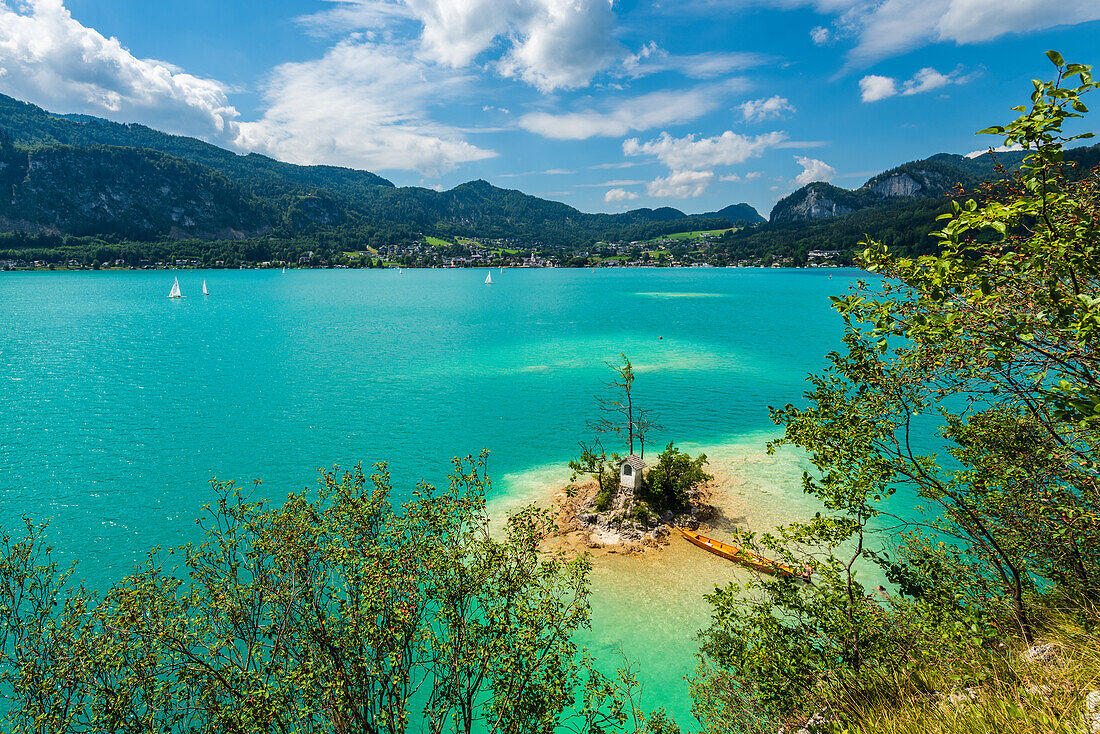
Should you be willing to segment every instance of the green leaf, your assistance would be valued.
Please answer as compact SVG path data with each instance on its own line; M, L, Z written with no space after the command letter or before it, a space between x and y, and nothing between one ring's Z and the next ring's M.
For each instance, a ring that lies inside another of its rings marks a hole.
M1064 60L1062 56L1059 52L1053 50L1049 50L1045 52L1047 56L1055 66L1060 67L1064 65Z
M986 134L1003 134L1006 130L1000 126L992 126L978 131L975 135Z

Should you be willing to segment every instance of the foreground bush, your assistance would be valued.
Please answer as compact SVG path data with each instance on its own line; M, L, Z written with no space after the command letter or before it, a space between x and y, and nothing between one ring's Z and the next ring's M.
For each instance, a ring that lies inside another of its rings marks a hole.
M914 259L894 257L882 244L869 242L862 258L867 269L885 276L834 302L846 325L843 350L830 354L828 370L812 378L806 407L786 406L771 413L786 435L774 445L791 444L805 450L818 472L804 477L804 490L822 501L823 513L758 539L746 536L792 564L809 564L816 570L812 587L777 579L716 591L714 623L704 636L704 654L713 675L731 678L756 704L781 717L854 701L895 701L939 666L968 679L965 662L987 660L1004 645L1028 645L1039 639L1044 594L1055 593L1084 603L1075 607L1085 620L1100 596L1100 185L1096 172L1083 178L1066 176L1062 145L1085 136L1063 134L1065 123L1088 112L1082 97L1098 87L1088 66L1067 63L1055 52L1047 53L1059 72L1054 82L1035 81L1030 105L1010 124L982 131L1031 151L1017 177L954 206L938 236L941 254ZM882 503L901 489L931 509L923 524L890 515ZM896 586L891 593L868 587L867 571L874 567ZM847 708L852 723L860 721L859 709Z
M346 474L323 473L318 500L294 494L281 507L249 501L230 484L214 484L218 500L207 508L205 541L164 554L153 553L138 572L100 596L86 591L52 560L41 529L30 524L25 539L4 538L0 562L0 675L9 732L362 732L398 734L407 730L506 733L553 731L567 715L580 730L614 729L636 713L625 701L620 683L600 677L571 641L571 634L588 623L588 559L542 554L538 546L552 526L547 513L528 508L509 520L502 539L490 536L480 462L457 462L450 488L442 493L423 485L414 500L394 510L384 466L368 481L358 469Z

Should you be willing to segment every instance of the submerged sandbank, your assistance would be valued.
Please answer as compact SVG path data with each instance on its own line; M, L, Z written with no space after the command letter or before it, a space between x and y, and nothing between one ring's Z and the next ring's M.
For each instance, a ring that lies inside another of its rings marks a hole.
M580 635L578 641L593 651L600 665L611 672L625 660L637 663L644 689L644 708L663 706L685 723L690 717L690 705L685 677L695 669L696 633L708 625L710 608L703 596L733 581L748 579L750 571L695 547L675 534L659 547L650 546L625 554L618 547L583 548L574 542L573 548L592 551L592 627ZM767 532L779 524L809 517L820 507L801 491L802 472L809 466L800 454L786 448L768 456L765 446L773 433L757 433L714 444L682 444L680 448L692 454L705 453L710 461L708 470L716 478L709 484L710 502L719 512L703 528L716 538L727 538L733 528ZM563 500L570 473L563 463L501 477L497 482L508 492L493 503L494 514L501 517L518 507L534 502L545 507Z

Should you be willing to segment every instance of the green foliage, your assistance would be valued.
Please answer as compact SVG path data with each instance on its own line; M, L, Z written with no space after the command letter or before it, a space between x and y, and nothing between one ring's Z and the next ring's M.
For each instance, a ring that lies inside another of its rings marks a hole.
M869 238L886 245L894 256L911 257L940 253L941 244L932 235L938 228L936 217L951 210L946 195L977 186L981 181L1003 181L1022 165L1026 152L1001 152L974 158L944 154L907 164L875 176L854 192L843 192L842 202L854 211L841 216L808 221L773 221L768 224L729 232L722 236L716 248L717 258L730 262L775 257L791 257L798 264L804 264L808 250L835 250L841 253L839 263L853 264L860 249L856 244ZM870 193L870 188L883 179L899 172L933 179L932 184L911 197L883 198ZM1064 172L1070 180L1079 178L1100 163L1100 145L1064 151L1065 160L1077 164Z
M414 187L398 187L373 173L330 166L297 166L254 154L242 156L192 138L168 135L140 125L123 125L88 116L58 116L0 94L0 164L0 194L0 215L20 223L14 230L59 231L65 235L106 235L148 243L163 237L217 239L311 236L308 250L324 250L328 234L356 243L349 250L408 242L424 233L450 240L457 236L513 239L554 248L584 245L601 240L643 240L677 232L726 228L734 223L722 213L692 218L677 209L640 209L620 214L587 214L567 205L474 181L444 192ZM21 256L26 259L45 259L37 251ZM728 213L744 215L737 207Z
M677 513L686 508L690 491L714 477L703 469L708 464L706 454L701 454L694 458L674 447L673 443L669 442L664 451L659 454L657 463L646 470L636 496L659 514L667 512Z
M833 301L846 326L842 350L829 355L829 368L812 378L806 407L786 406L771 413L786 435L774 445L792 444L806 451L817 471L804 477L804 490L822 502L824 513L760 538L760 544L790 563L807 562L814 568L814 583L806 587L781 579L751 583L755 595L746 600L732 587L712 595L715 621L704 637L704 653L716 677L729 676L771 712L781 713L852 697L859 700L884 683L937 663L986 654L992 639L1014 632L1025 643L1035 638L1034 608L1044 588L1081 601L1100 599L1100 457L1096 456L1100 410L1100 251L1100 187L1095 173L1075 172L1062 146L1081 137L1062 134L1064 122L1087 112L1081 97L1097 87L1087 66L1066 63L1051 53L1059 74L1053 82L1035 81L1030 107L1017 107L1016 121L985 130L1027 150L1020 172L941 214L935 254L907 258L872 240L861 257L868 269L885 277ZM883 501L899 492L929 501L939 514L902 537L906 522L885 513ZM867 589L860 575L876 563L898 589L890 598ZM951 454L951 461L940 460L937 444Z
M575 481L581 475L590 475L597 483L597 494L594 501L595 510L602 512L610 508L613 498L619 487L618 456L613 454L609 457L598 443L591 447L581 443L581 456L570 461L568 465L572 472L570 482Z
M383 465L368 481L361 472L323 473L319 500L292 494L281 507L249 500L230 484L213 484L218 500L207 508L204 542L183 546L167 557L154 552L138 571L99 597L86 591L52 560L41 529L28 524L24 540L4 539L0 554L0 680L7 705L7 730L18 732L140 731L311 732L404 733L415 719L429 732L553 732L569 710L594 733L623 725L634 712L620 683L599 676L571 641L571 634L588 623L587 557L568 560L538 548L552 526L548 513L528 507L510 519L501 537L489 533L480 462L457 460L450 487L442 493L425 486L397 512L389 504L389 480Z

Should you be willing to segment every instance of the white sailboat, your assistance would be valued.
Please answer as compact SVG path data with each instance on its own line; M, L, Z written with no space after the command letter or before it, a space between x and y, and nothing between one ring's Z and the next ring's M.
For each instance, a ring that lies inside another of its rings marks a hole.
M284 266L282 269L282 274L286 274L286 269Z
M202 289L202 293L205 297L209 295L209 291L208 291L205 279L203 280Z
M181 298L182 296L179 284L178 277L174 279L174 283L168 297L171 298Z
M488 285L492 285L493 283L491 276L491 272L490 270L484 282L484 284Z

